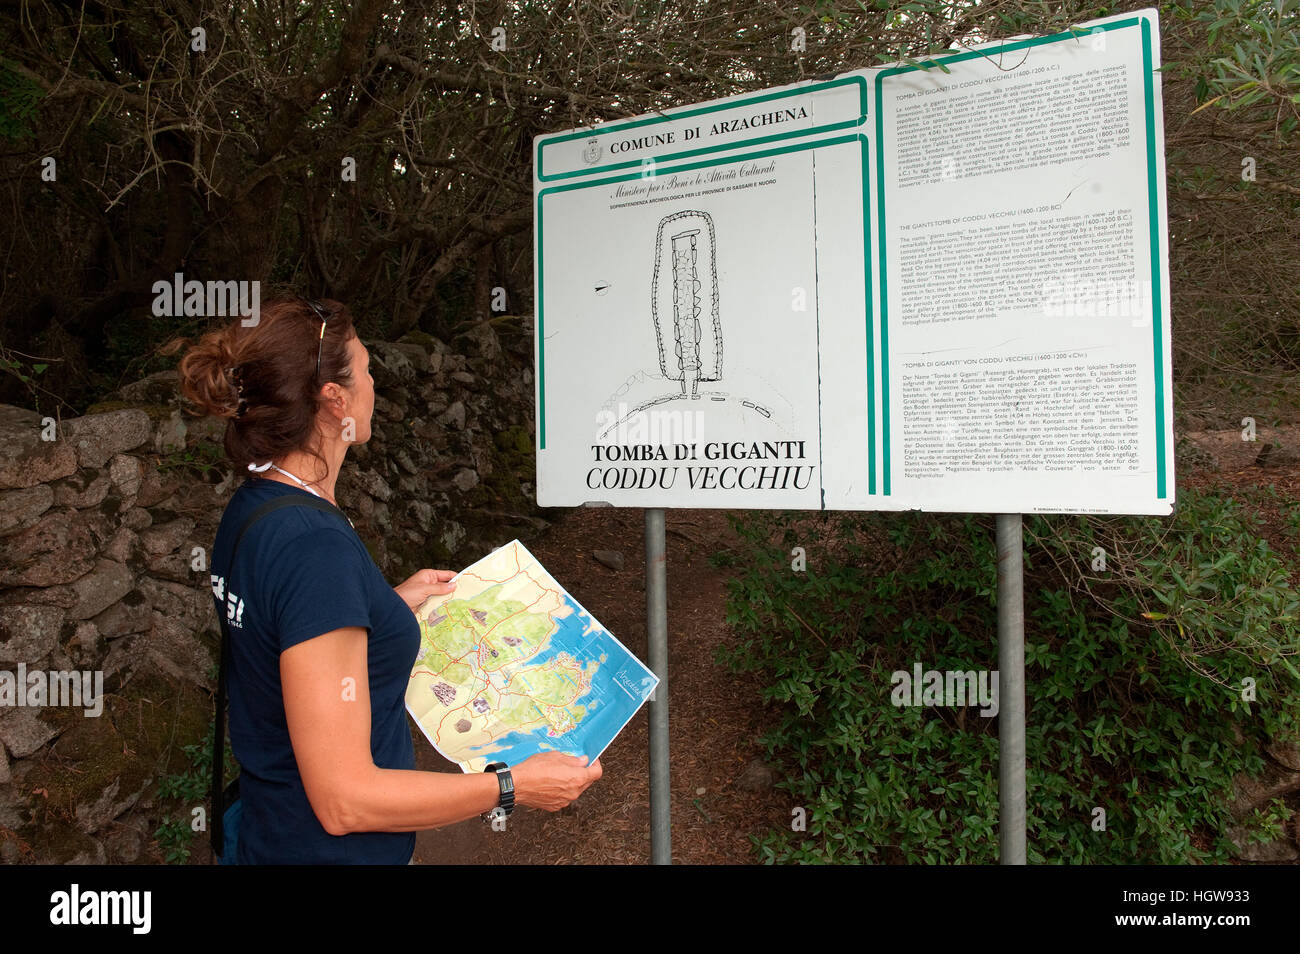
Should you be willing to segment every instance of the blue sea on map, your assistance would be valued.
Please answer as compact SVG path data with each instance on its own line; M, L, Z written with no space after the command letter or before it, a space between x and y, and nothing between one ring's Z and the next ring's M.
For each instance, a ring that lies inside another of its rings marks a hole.
M591 688L574 704L586 706L587 712L574 730L559 736L548 735L549 727L545 726L529 731L515 731L474 749L474 754L516 765L538 752L555 751L576 755L585 755L594 762L650 695L657 681L653 675L615 639L565 594L564 599L571 612L556 622L558 627L543 650L529 660L529 665L536 666L564 652L583 662L584 670L594 664L598 666Z

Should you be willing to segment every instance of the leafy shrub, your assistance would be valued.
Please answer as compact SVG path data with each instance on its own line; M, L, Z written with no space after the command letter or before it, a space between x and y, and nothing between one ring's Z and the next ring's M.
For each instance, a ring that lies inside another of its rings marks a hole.
M192 808L202 805L209 812L212 806L207 804L211 793L213 738L215 723L210 721L201 742L182 746L185 762L180 773L161 776L157 781L157 794L160 799L179 802L177 817L163 819L153 834L168 864L187 864L190 854L190 846L195 832L192 826ZM223 757L223 782L228 785L238 774L238 765L234 758L227 737ZM215 680L216 674L212 671L209 676Z
M1228 498L1185 492L1173 518L1025 517L1028 855L1030 863L1177 863L1226 861L1234 775L1261 771L1266 740L1296 731L1300 681L1291 658L1300 650L1296 593L1277 554L1261 538L1251 509ZM714 562L738 567L730 586L728 617L738 641L719 650L719 663L767 677L766 700L780 704L777 724L763 741L784 775L779 785L807 812L807 831L773 831L755 843L765 862L992 863L998 859L997 718L982 718L978 708L896 707L890 701L893 671L997 669L994 517L939 514L807 514L750 512L732 522L748 545ZM1277 800L1247 820L1257 840L1277 830L1284 812ZM806 573L791 570L791 549L801 543L811 555ZM1105 808L1106 830L1093 831L1094 808ZM1254 679L1256 701L1243 700L1243 679Z

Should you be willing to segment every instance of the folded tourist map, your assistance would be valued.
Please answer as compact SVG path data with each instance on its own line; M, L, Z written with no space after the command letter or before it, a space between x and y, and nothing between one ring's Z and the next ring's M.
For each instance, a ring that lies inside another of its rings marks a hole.
M512 766L539 752L552 750L597 759L652 693L659 679L570 595L517 539L458 573L456 592L432 596L415 611L421 630L421 644L406 693L406 708L437 751L467 772L481 772L489 762L502 761Z

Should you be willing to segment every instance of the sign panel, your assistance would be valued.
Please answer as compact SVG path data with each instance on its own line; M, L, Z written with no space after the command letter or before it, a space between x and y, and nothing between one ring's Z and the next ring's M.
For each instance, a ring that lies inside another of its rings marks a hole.
M544 507L600 501L622 506L1013 512L1170 513L1173 499L1168 266L1157 15L1149 10L1089 22L1062 34L1003 41L904 67L863 70L535 139L536 352L538 497Z

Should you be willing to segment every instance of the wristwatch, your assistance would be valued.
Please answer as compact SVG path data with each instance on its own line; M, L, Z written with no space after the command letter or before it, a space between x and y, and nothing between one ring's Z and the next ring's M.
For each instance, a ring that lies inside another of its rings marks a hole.
M515 796L513 779L506 763L502 762L493 762L485 766L485 772L496 771L500 788L499 805L483 815L486 820L491 821L497 818L508 818L515 808Z

